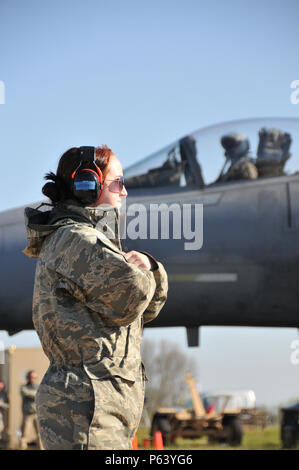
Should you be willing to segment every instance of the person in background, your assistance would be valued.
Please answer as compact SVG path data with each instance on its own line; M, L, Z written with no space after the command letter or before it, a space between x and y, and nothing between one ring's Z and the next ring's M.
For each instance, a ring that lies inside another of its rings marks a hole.
M37 375L34 370L29 370L26 375L26 383L20 387L20 391L22 399L22 409L23 417L22 421L21 432L22 432L20 445L21 449L27 449L30 439L33 430L37 436L38 447L41 448L39 437L35 400L35 398L38 387L36 383Z
M1 447L6 444L8 439L7 432L7 410L9 405L8 404L8 398L7 393L5 389L5 383L2 381L0 381L0 445Z

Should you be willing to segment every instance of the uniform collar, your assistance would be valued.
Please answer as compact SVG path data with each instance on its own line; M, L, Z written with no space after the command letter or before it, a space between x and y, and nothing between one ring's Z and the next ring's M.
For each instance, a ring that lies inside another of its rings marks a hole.
M99 238L107 245L111 248L115 249L115 247L122 252L120 237L120 210L110 205L100 205L96 207L84 207L78 204L74 201L67 201L60 206L69 213L80 217L84 221L90 224L97 229L100 234Z

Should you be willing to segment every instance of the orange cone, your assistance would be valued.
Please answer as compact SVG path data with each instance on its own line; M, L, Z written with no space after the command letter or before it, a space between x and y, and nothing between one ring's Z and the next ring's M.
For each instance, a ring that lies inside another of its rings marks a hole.
M138 442L136 434L132 441L132 444L133 450L138 450Z
M156 431L154 435L154 449L159 450L163 450L163 440L162 433L160 431Z

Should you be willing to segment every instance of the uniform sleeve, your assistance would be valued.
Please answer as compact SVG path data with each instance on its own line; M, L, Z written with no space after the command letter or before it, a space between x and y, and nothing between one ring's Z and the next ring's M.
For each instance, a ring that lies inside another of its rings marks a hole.
M154 266L152 272L154 276L156 286L154 295L148 306L144 312L143 317L144 323L150 322L156 318L160 312L164 305L167 299L168 285L168 277L165 269L163 265L152 256L148 252L140 252L150 257L153 262Z
M91 310L99 314L106 325L117 326L127 326L144 313L155 294L155 280L153 272L138 268L133 264L127 262L123 255L108 248L95 236L77 233L75 231L67 236L67 245L57 246L61 254L54 262L55 269L58 279L55 288L57 293L64 291L78 300Z

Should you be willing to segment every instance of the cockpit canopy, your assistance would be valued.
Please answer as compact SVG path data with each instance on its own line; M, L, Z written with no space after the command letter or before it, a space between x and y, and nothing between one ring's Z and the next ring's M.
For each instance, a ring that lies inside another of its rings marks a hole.
M127 168L124 172L127 188L144 188L168 186L194 186L202 188L208 185L223 183L234 180L262 178L292 174L299 170L299 119L269 118L234 121L202 129L182 138L150 156ZM292 146L292 156L290 151Z

